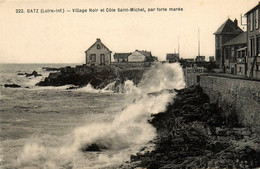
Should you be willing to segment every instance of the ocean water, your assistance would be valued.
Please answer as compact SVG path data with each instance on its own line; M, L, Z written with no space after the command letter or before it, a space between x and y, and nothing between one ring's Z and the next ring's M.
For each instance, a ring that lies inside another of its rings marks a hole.
M166 105L175 94L163 89L179 89L185 86L182 69L179 64L170 64L156 65L144 75L144 79L138 86L134 86L133 82L126 81L124 87L124 93L115 93L108 88L101 90L95 90L89 84L84 88L77 90L65 90L69 86L53 87L39 87L34 85L50 73L41 69L45 66L54 67L61 67L66 65L19 64L0 64L0 89L1 93L0 104L0 134L0 168L13 169L17 168L28 169L62 169L109 168L117 168L124 162L129 161L131 154L134 154L144 147L152 149L149 141L156 137L156 130L147 121L152 114L164 111ZM100 152L83 152L81 149L94 143L107 148ZM18 72L25 73L30 73L35 70L44 76L28 78L17 74ZM21 85L21 88L3 88L4 83L15 83ZM157 93L152 95L148 93Z

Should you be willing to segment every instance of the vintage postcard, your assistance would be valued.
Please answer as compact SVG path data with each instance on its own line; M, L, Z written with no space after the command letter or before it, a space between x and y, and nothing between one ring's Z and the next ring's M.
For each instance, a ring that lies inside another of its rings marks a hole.
M260 3L256 0L108 0L81 0L77 1L45 0L0 0L0 158L0 169L39 169L146 168L150 169L167 168L260 168L260 27Z

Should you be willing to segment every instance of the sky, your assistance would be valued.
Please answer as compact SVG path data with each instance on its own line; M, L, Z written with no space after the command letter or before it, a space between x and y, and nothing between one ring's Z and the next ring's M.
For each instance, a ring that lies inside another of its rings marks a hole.
M150 51L161 60L165 60L167 53L171 53L178 52L178 38L179 44L180 57L185 58L195 58L198 54L198 28L200 31L200 54L207 57L215 55L214 32L229 18L232 20L238 18L240 28L246 27L240 24L240 16L245 14L249 10L258 4L259 0L80 0L76 1L68 0L19 0L12 1L0 0L0 63L85 63L85 51L99 38L113 53L128 52L132 52L137 49ZM71 10L75 8L85 9L94 8L100 9L113 8L146 8L156 8L154 12L94 12L78 13L69 12L61 13L27 13L27 9L58 9ZM157 11L157 8L177 8L179 7L183 8L182 12ZM23 9L25 13L16 13L16 9Z

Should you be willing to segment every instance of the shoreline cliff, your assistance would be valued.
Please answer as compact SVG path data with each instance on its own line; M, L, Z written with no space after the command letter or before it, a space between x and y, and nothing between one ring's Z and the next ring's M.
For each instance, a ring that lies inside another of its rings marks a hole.
M154 150L146 152L145 150L140 152L136 155L132 155L130 163L123 164L122 168L132 168L141 167L150 169L167 168L213 168L217 167L222 168L253 168L260 167L260 144L259 140L252 130L239 124L238 120L235 114L225 116L222 109L216 105L209 103L209 97L205 94L200 86L193 86L180 90L176 90L177 96L173 99L173 103L169 103L166 112L153 115L153 119L149 122L157 129L158 137L152 141L155 145Z

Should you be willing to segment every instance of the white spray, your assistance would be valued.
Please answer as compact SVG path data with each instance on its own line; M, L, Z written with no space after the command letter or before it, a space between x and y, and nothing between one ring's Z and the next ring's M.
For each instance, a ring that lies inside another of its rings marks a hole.
M144 75L144 79L142 81L136 88L131 81L126 81L124 89L126 94L126 102L128 106L124 107L122 111L115 114L115 116L112 122L107 122L88 124L84 126L76 128L66 139L61 146L55 147L41 145L34 143L25 145L23 151L16 161L19 168L25 168L31 166L36 166L40 168L69 168L74 166L73 156L78 155L81 148L90 145L94 143L103 147L105 147L109 150L118 150L117 159L121 154L119 153L128 150L126 154L128 157L133 152L132 149L136 150L142 146L145 145L156 136L155 128L146 121L151 117L151 114L156 113L163 112L167 104L175 94L173 93L169 93L166 89L179 89L185 87L182 69L179 64L175 63L173 64L161 64L155 65ZM100 160L104 160L108 158L101 154L100 156ZM156 92L158 94L148 94ZM121 159L122 161L127 159Z

